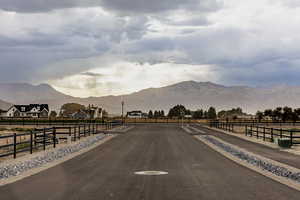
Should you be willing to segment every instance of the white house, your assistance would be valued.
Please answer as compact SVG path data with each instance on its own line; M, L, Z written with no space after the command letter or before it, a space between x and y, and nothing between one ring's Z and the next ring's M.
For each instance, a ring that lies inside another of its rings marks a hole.
M89 106L87 110L88 114L92 117L91 118L95 119L102 118L103 116L103 109L99 107L96 107L92 105L93 106Z
M130 111L132 112L127 112L127 117L130 118L142 118L143 116L143 115L142 111Z
M49 113L49 108L48 104L32 104L28 105L14 105L10 108L8 110L6 113L6 117L16 117L14 118L21 117L25 117L40 118L44 118L48 117Z

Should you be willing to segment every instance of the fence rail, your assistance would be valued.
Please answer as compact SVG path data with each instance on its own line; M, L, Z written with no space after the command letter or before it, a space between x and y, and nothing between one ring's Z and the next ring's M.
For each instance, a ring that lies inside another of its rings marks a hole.
M83 124L72 126L66 126L46 128L36 129L32 131L24 133L15 133L7 135L0 136L0 158L3 157L12 156L16 159L18 153L27 152L31 154L36 150L42 149L46 150L47 146L53 146L54 149L60 141L67 140L75 141L87 136L93 135L101 133L106 133L104 132L122 124L118 123L94 123L92 124Z
M300 131L298 130L290 130L279 128L274 128L255 126L245 126L245 135L248 136L255 137L258 139L268 140L272 142L273 142L275 138L288 139L290 140L290 143L291 145L300 144Z
M290 145L300 144L300 130L292 129L275 128L256 125L244 125L245 129L244 132L246 136L256 137L258 139L262 139L265 141L267 140L272 142L276 139L274 138L286 139L290 140ZM221 122L215 121L213 121L209 123L210 127L212 127L220 129L231 132L234 132L234 127L239 125L232 123Z
M209 123L210 127L214 127L220 129L231 132L234 132L234 124L230 123L220 122L213 122Z

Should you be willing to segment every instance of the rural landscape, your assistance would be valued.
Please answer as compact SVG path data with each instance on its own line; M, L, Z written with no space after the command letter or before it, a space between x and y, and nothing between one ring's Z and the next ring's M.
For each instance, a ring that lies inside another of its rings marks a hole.
M1 0L0 6L0 200L156 200L300 200L300 105L299 18L300 4L295 0L255 0L251 1L225 0L146 1L138 0L27 0Z

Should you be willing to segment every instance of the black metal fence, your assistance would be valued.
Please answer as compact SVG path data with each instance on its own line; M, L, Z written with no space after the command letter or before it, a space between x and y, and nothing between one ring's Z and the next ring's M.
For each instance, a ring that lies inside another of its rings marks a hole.
M295 129L291 129L275 128L263 126L255 125L246 125L248 124L244 125L245 128L244 132L246 136L256 137L258 139L262 139L265 141L267 140L272 142L276 139L274 138L286 139L290 140L290 145L300 144L300 130ZM229 123L216 121L211 121L208 126L231 132L234 132L235 126L241 127L242 125L237 124L233 123Z
M78 120L74 119L63 119L56 118L58 119L44 118L0 118L0 125L19 125L26 126L24 125L37 126L46 126L59 125L63 126L68 125L76 125L84 123L106 123L110 122L114 123L119 122L117 123L123 122L119 120L97 119Z
M255 137L258 139L268 140L272 142L273 142L275 138L285 139L289 139L291 145L298 144L300 144L300 130L295 130L291 129L291 130L279 128L274 128L255 126L247 126L246 124L245 129L245 135L248 136Z
M213 121L209 123L210 127L212 127L220 129L231 132L234 132L234 124L230 123L220 122Z
M101 133L106 133L105 131L121 125L120 123L94 123L90 124L83 124L72 126L66 126L46 128L36 129L32 131L25 133L15 133L7 135L0 136L0 157L12 156L16 159L18 153L26 152L30 152L31 154L35 151L41 149L46 150L47 146L53 146L54 149L59 142L60 141L69 140L74 141L79 140L84 137Z

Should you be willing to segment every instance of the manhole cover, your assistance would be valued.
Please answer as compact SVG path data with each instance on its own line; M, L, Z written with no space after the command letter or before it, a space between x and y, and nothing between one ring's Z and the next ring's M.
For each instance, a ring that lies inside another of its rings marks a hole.
M136 175L147 175L151 176L160 175L167 175L168 173L169 172L159 171L138 171L140 172L135 172Z

